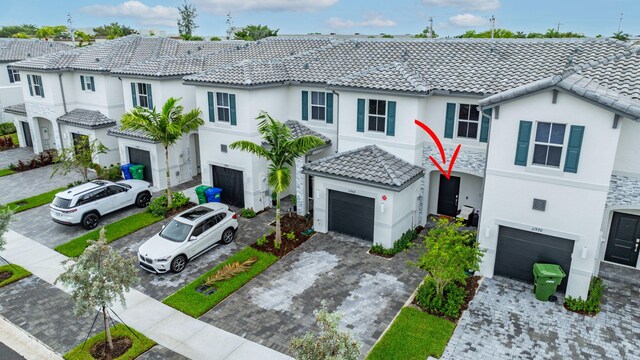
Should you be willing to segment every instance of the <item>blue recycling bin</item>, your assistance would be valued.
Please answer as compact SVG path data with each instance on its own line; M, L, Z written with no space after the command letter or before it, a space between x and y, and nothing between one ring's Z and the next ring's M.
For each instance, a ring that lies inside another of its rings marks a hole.
M120 166L122 167L121 168L124 180L125 179L131 179L133 178L132 174L129 168L135 164L124 164Z
M208 203L209 202L220 202L221 200L221 195L222 189L213 187L205 190L205 195Z

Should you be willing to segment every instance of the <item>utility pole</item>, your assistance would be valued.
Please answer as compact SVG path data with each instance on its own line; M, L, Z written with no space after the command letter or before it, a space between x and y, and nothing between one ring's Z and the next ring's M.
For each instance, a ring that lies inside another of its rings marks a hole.
M562 24L564 23L559 22L557 23L556 24L556 30L559 34L560 30L560 26L565 24Z
M231 40L232 30L232 19L230 11L229 13L228 11L226 23L227 25L227 40Z
M495 38L494 37L495 25L495 20L496 20L494 15L491 15L493 16L489 19L491 24L491 39Z
M68 30L70 34L73 46L75 46L75 31L73 23L73 20L70 13L67 14Z
M621 30L621 26L623 19L623 14L621 11L620 15L618 27L618 32L622 31Z
M429 19L429 23L428 38L433 38L433 19L431 16Z

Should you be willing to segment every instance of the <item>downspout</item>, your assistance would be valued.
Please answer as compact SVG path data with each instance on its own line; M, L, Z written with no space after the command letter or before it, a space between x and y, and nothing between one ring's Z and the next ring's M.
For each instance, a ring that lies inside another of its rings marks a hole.
M334 90L332 90L332 94L336 95L337 100L336 103L336 109L337 111L335 124L336 122L336 146L335 153L338 153L339 145L339 116L340 112L339 108L340 104L340 97L339 99L340 94Z
M488 165L489 151L489 147L491 139L491 128L492 124L491 123L493 119L489 118L489 130L487 135L487 139L485 157L485 162L482 181L482 204L484 204L486 185L487 169ZM483 218L481 216L479 219L476 240L479 244L480 237L483 232L480 229L483 227L481 226ZM484 110L482 106L478 106L479 111L481 116L485 116L483 110ZM492 116L493 118L493 111Z
M59 83L62 99L64 114L68 114L66 103L65 95L62 80L62 73L59 73ZM61 129L60 123L56 119L55 121L57 126L60 143L59 145L61 149L62 148L64 147L63 140L63 135Z

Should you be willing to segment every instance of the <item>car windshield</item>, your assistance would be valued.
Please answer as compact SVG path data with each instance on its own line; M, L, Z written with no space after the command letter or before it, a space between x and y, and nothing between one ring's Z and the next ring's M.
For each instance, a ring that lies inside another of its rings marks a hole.
M59 197L56 196L52 202L52 205L56 207L64 209L68 209L70 206L71 201L72 200Z
M182 242L186 239L192 228L192 226L180 222L175 220L171 220L160 233L160 236L168 240L175 242Z

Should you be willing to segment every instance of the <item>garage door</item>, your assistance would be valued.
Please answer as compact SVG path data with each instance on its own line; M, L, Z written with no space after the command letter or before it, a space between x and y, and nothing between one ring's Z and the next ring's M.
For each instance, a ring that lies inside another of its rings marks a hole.
M153 183L150 152L148 151L138 149L129 147L128 149L129 157L129 162L132 164L138 164L144 166L143 173L143 179L149 183Z
M329 230L338 232L350 235L367 240L373 241L374 229L374 221L375 199L351 194L332 190L329 190Z
M566 274L568 275L571 264L571 255L573 251L574 242L572 240L506 227L500 227L498 239L494 274L533 283L532 267L534 263L552 263L560 265ZM559 289L564 292L567 282L566 277Z
M242 171L235 170L218 166L212 166L213 182L213 186L222 189L221 198L221 202L230 205L242 208L244 207L244 198L243 175Z

